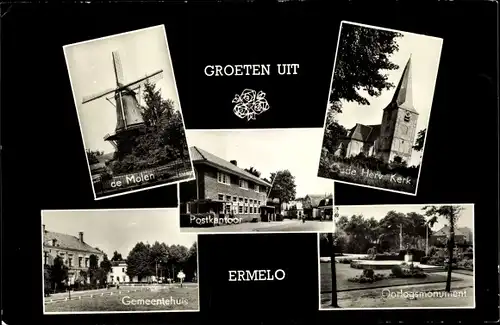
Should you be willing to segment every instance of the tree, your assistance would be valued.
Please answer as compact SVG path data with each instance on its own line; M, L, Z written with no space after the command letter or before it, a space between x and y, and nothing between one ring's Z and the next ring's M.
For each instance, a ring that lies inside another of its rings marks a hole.
M98 275L98 279L101 285L107 283L107 276L112 270L112 266L111 262L108 258L106 254L104 254L103 261L101 261L99 268Z
M415 140L415 144L413 147L414 150L419 151L419 152L423 150L424 143L425 141L426 129L425 129L418 131L416 142Z
M123 259L121 254L116 251L113 252L113 256L111 260L112 261L122 261Z
M149 257L150 273L155 274L155 276L163 276L168 260L169 256L168 251L168 246L164 243L160 244L157 240L151 247Z
M99 157L100 157L105 153L102 151L98 151L86 150L86 152L89 164L91 165L99 163Z
M337 116L341 110L342 105L340 101L336 101L331 103L329 108L327 112L327 116L324 133L323 144L323 148L326 148L329 152L334 153L339 145L340 141L343 137L347 135L347 129L343 126L338 123Z
M448 266L448 270L446 286L446 291L449 292L451 291L451 279L452 273L453 253L455 245L455 227L458 220L463 207L454 205L443 205L441 206L424 206L423 209L425 211L425 215L429 218L428 222L434 224L437 220L438 217L442 217L448 222L450 230L448 241L448 246L447 244L449 255Z
M88 274L90 278L90 283L93 285L95 285L98 279L99 275L98 271L99 269L98 263L98 259L96 255L92 254L91 254L89 258L89 263Z
M296 194L296 190L295 177L291 174L289 170L283 170L275 173L271 173L271 177L272 187L269 196L271 198L277 198L279 201L279 205L281 208L282 203L287 203L295 199Z
M171 279L175 279L178 273L183 267L187 259L188 255L188 250L185 246L179 245L172 245L168 247L169 260L167 266L168 270L167 273Z
M246 171L253 175L257 177L260 177L261 176L261 172L260 172L253 167L249 167L251 168L246 168L245 171Z
M187 257L185 260L184 268L184 272L187 276L189 275L192 279L197 276L198 263L197 252L197 244L195 241L192 246L189 249L187 253Z
M50 278L50 280L53 285L54 291L57 291L62 282L68 280L68 268L64 263L63 259L59 256L58 256L53 260L53 264L51 267L49 272Z
M359 93L359 89L367 92L369 96L379 96L383 90L388 90L395 86L388 81L388 76L382 72L385 70L394 70L400 67L389 60L389 56L400 49L399 48L395 38L402 37L400 33L348 24L342 24L342 29L339 41L336 59L334 75L331 92L330 101L332 103L342 99L348 102L356 102L361 105L370 105L369 101Z
M132 249L129 253L127 257L127 272L126 272L130 279L137 277L139 281L143 278L152 275L150 264L150 245L139 241Z

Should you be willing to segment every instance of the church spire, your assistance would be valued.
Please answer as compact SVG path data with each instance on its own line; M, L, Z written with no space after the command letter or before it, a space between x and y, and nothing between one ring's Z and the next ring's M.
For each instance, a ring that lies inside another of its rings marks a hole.
M394 103L399 107L413 112L417 112L416 111L413 105L412 82L411 59L411 53L410 56L403 71L403 73L395 91L392 101Z

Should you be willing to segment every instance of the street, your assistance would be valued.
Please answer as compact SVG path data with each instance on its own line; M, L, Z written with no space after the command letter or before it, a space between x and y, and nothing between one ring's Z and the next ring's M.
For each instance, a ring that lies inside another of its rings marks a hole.
M206 233L205 232L211 233L250 232L319 232L333 232L333 221L313 221L309 220L304 223L296 219L286 219L282 221L261 222L255 223L247 223L203 228L193 227L182 227L180 232Z

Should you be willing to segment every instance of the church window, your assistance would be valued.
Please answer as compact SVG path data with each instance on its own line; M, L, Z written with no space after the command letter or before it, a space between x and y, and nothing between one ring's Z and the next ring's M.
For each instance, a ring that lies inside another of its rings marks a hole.
M401 132L403 135L407 135L408 133L408 127L404 125L402 125L401 128Z
M404 117L404 121L406 122L410 122L411 114L410 112L406 112Z

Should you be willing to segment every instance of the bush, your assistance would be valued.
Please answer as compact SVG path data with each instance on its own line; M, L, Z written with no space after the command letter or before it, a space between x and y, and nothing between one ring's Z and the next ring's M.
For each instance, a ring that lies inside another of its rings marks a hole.
M402 266L396 265L391 268L391 274L399 278L404 277L404 274L401 267Z
M377 248L374 247L370 248L367 250L367 254L371 256L376 254L376 249Z
M429 260L429 257L427 256L425 256L421 258L420 261L421 264L427 264Z
M374 276L374 270L372 269L364 269L362 275L363 277L372 278L373 280Z
M350 259L342 258L343 259L339 259L335 260L338 262L336 263L347 264L351 264L351 260Z
M359 264L359 263L355 261L351 261L350 263L350 267L352 268L359 269L363 269L363 266Z
M468 260L463 260L457 263L457 268L462 269L469 270L473 270L473 260L471 259L466 259Z

